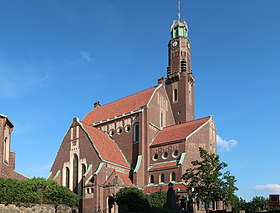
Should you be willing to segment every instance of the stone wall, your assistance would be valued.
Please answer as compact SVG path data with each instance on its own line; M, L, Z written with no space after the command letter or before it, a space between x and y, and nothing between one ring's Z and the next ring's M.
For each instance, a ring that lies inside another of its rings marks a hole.
M57 206L51 205L36 205L32 207L29 208L25 207L20 207L13 205L8 205L0 204L0 213L75 213L73 212L78 213L78 209L69 207L70 206L62 205Z

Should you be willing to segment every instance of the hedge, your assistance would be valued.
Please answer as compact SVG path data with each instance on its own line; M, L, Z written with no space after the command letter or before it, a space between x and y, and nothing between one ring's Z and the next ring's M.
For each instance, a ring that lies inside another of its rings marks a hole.
M0 203L5 204L14 204L18 206L22 205L27 206L31 206L35 204L55 204L53 205L65 204L72 207L78 205L79 201L79 197L74 193L67 188L60 186L56 182L51 180L47 180L43 178L35 178L21 181L17 180L0 178Z

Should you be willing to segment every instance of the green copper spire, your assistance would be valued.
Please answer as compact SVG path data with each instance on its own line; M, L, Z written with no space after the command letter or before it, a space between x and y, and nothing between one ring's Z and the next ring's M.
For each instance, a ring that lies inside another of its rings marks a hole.
M171 32L170 30L171 35L171 39L172 39L182 36L187 38L188 36L188 26L186 22L184 21L181 22L181 4L180 0L178 0L178 20L174 20L172 25L171 28Z

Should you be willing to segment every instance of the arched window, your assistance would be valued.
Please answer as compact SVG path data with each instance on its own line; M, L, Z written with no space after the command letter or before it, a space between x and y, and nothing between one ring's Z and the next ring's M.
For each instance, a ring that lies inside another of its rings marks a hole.
M154 175L151 175L150 179L150 183L154 183Z
M177 102L178 100L178 93L177 89L174 89L173 92L173 102Z
M70 186L70 171L68 167L66 167L66 187L69 188Z
M164 183L164 174L161 174L160 177L160 182L163 183Z
M134 126L134 135L133 142L138 142L139 140L139 125L137 122Z
M78 156L76 155L74 155L73 164L73 190L77 195L78 193Z
M176 181L176 176L175 172L172 172L171 175L171 181Z

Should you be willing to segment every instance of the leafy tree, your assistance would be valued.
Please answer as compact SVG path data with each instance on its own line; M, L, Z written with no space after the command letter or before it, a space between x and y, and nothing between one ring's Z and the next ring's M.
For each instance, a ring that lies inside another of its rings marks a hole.
M139 189L134 187L124 187L117 192L116 197L116 201L118 205L127 205L129 211L136 211L134 212L144 211L148 209L149 208L149 204L147 195L142 192L143 191Z
M192 161L192 168L187 169L185 175L184 173L183 178L188 185L189 191L190 196L196 201L202 201L205 205L205 209L207 213L209 212L209 206L212 201L220 200L225 202L227 204L232 204L234 201L234 192L238 189L234 185L236 181L235 177L231 175L228 171L223 173L222 170L228 165L225 163L220 161L219 156L213 153L209 153L205 150L203 148L199 148L200 158L202 159L198 160Z
M167 193L162 191L157 191L159 192L152 193L148 195L148 200L150 208L155 209L159 209L163 207L166 202Z
M79 197L74 193L68 189L59 185L54 181L50 180L46 180L42 178L35 178L27 180L22 181L7 179L0 178L0 203L7 204L23 205L28 206L35 204L56 204L54 205L62 204L66 204L70 206L77 206L79 202Z
M256 196L254 197L253 197L251 201L247 203L246 202L245 208L246 212L262 212L263 210L267 210L268 199L264 197L260 196Z

